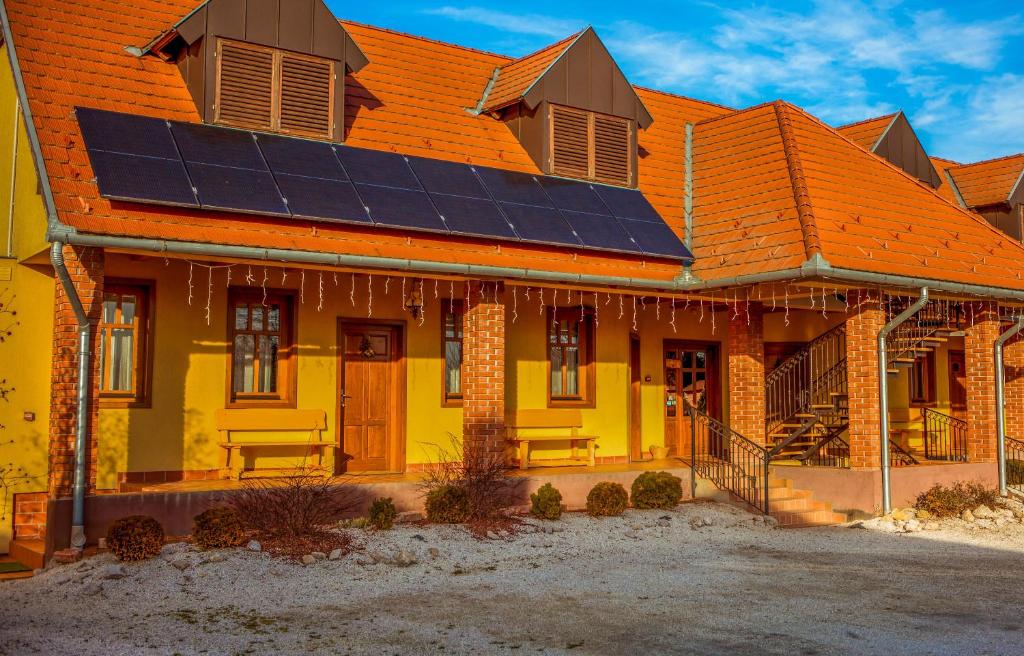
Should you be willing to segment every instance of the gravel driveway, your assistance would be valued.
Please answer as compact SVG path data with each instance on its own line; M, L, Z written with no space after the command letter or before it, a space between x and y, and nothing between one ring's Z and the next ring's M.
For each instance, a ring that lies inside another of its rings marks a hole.
M609 654L1023 654L1024 527L1018 522L989 531L954 520L926 533L900 534L845 528L778 530L733 507L699 502L680 506L676 511L629 511L621 518L595 520L576 513L508 539L477 541L459 528L402 525L387 533L354 532L362 549L341 559L302 566L245 550L198 553L186 544L170 545L158 560L119 567L108 554L0 586L0 655L73 654L82 656L124 654L476 654L480 653Z

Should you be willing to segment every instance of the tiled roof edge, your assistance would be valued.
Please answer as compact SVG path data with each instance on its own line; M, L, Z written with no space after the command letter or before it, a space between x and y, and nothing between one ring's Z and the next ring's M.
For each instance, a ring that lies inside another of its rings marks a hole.
M874 152L888 134L899 117L904 113L900 110L892 115L890 120L884 129L876 139L871 148L871 152ZM911 127L911 131L913 131L912 126Z
M786 103L780 100L773 103L775 113L786 158L806 253L807 260L816 259L822 257L821 241L814 216L813 209L799 154L799 150L791 123Z

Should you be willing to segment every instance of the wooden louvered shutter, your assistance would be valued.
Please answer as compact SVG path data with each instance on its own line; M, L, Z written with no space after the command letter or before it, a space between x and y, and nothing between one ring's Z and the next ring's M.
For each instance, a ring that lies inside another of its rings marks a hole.
M626 186L630 185L631 161L630 151L631 141L631 127L628 119L595 114L593 131L594 143L593 178L598 181L615 185Z
M274 100L275 72L275 54L273 50L252 45L221 40L218 44L218 72L215 122L224 124L257 129L273 129L275 123Z
M591 178L589 153L590 151L590 120L587 112L561 106L551 105L551 152L552 171L554 175L579 178Z
M329 60L302 57L283 52L281 68L280 122L280 131L308 136L329 138L333 136L333 112L334 64Z

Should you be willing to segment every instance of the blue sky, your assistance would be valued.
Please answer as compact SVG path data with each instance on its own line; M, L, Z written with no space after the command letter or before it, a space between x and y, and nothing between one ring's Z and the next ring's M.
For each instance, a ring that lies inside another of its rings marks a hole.
M550 3L516 2L431 3L402 0L356 3L327 0L333 11L340 17L515 56L525 54L592 24L633 83L740 107L783 97L835 125L903 109L931 154L967 162L1024 151L1024 4L1017 0L974 0L963 2L876 0L841 0L754 2L656 1L625 3L599 0Z

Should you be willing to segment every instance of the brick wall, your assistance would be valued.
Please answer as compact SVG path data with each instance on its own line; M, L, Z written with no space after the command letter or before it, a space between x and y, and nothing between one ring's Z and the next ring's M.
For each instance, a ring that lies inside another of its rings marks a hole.
M77 322L71 305L64 292L62 284L56 284L53 356L51 375L52 396L49 429L49 492L52 497L70 496L72 489L74 474L74 448L76 436L76 419L78 348ZM98 381L99 363L95 325L99 318L103 284L104 255L102 249L66 246L64 250L65 263L89 317L93 323L91 393L89 421L89 434L92 438L87 459L88 490L94 489L96 477L96 451L95 428L98 416Z
M864 290L859 293L851 290L848 294L850 305L849 315L846 321L847 368L850 423L849 427L850 463L852 469L876 469L881 467L879 390L877 336L885 324L885 313L879 306L877 292L872 293L870 298Z
M1024 340L1016 337L1004 345L1004 373L1005 387L1004 392L1006 435L1017 439L1024 440Z
M471 283L464 316L463 355L463 441L465 450L478 449L481 454L502 455L506 454L505 415L505 313L503 285L492 283Z
M44 539L46 532L46 518L47 492L34 492L32 493L18 493L14 495L14 539Z
M756 303L750 303L749 312L730 313L728 332L728 361L729 417L731 428L746 437L761 444L765 444L765 379L764 356L763 306Z
M980 308L975 307L973 313L973 324L966 329L965 344L967 414L967 442L968 460L973 463L996 462L996 429L994 343L1000 332L996 305L987 303Z

